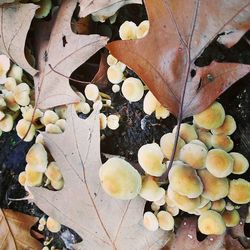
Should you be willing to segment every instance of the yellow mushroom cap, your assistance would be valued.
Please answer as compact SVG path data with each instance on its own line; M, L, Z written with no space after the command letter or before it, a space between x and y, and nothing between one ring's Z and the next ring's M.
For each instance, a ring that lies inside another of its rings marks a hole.
M116 65L112 65L108 68L107 73L107 77L110 82L114 84L117 84L123 81L124 76L122 71L120 67L118 66L120 65L114 64Z
M136 102L140 100L143 96L144 92L144 88L142 82L138 79L133 77L129 77L123 82L121 90L124 97L130 102Z
M33 171L44 172L45 172L47 167L48 161L47 153L43 145L39 143L36 143L31 147L26 155L26 161L28 165Z
M59 134L63 133L63 132L59 126L55 124L47 124L45 128L45 130L47 133L54 134Z
M246 204L250 202L250 182L247 181L243 179L239 178L240 179L235 179L230 181L229 191L228 198L235 203L240 204Z
M36 137L35 143L39 143L43 145L45 144L44 141L43 135L42 134L38 134Z
M0 55L0 84L3 84L5 82L6 78L6 74L10 67L10 59L5 55Z
M141 177L137 170L132 167L128 162L122 159L118 158L111 158L102 165L99 171L99 175L102 187L106 193L115 198L120 199L127 200L135 198L139 193L141 189Z
M223 124L225 117L225 112L223 107L220 103L216 102L214 102L214 103L201 113L194 115L194 122L200 127L207 129L214 129L219 127Z
M201 215L204 211L206 211L210 209L212 205L211 201L209 201L205 206L201 207L198 208L193 211L193 213L197 215Z
M218 199L220 200L213 201L212 204L211 209L215 211L220 212L224 210L226 205L226 203L224 199Z
M248 169L249 167L249 163L247 159L241 154L236 152L232 152L229 154L233 157L234 161L233 170L232 172L235 174L241 174L245 173Z
M169 212L165 211L161 211L157 213L157 217L159 225L159 227L163 230L164 230L168 231L173 230L174 226L174 219L173 217Z
M158 200L154 201L155 204L161 206L165 205L166 201L165 203L165 190L164 188L164 192L162 197Z
M153 202L151 204L151 210L155 212L159 211L160 207L160 206Z
M21 107L21 109L22 115L25 120L28 121L32 121L33 118L33 121L36 121L37 119L42 117L43 116L43 112L39 109L36 108L35 112L34 113L34 108L30 105L31 106Z
M16 111L20 109L20 108L16 101L15 100L14 96L12 92L2 90L2 91L4 95L4 99L8 108L13 111L15 112Z
M29 98L30 91L30 87L25 83L22 83L18 84L14 91L14 96L15 100L19 105L23 106L27 106L30 102L30 96Z
M136 35L137 27L135 23L131 21L126 21L120 26L119 31L119 35L122 40L129 40L136 39Z
M198 135L197 134L194 126L186 123L182 123L180 127L180 137L187 143L198 138ZM176 134L177 126L175 126L172 132Z
M161 105L157 105L156 107L155 114L156 119L166 119L170 114L169 110L165 107Z
M47 227L50 232L56 233L60 231L61 229L61 224L54 219L50 217L48 217L46 224Z
M212 146L211 140L212 134L208 131L203 130L201 129L197 129L198 139L204 143L209 150Z
M8 74L9 78L10 77L16 78L15 79L17 83L21 83L22 81L23 73L23 69L17 65L15 64L13 64Z
M118 63L118 61L113 55L109 54L107 57L107 63L109 66L114 65Z
M138 161L141 166L146 173L151 175L154 176L160 176L164 173L166 169L166 165L162 163L164 156L158 144L154 143L149 143L151 144L146 144L141 147L138 152Z
M217 149L221 149L227 152L231 151L232 150L234 146L234 142L232 141L230 137L223 134L220 134L216 135L212 135L211 140L212 146Z
M174 146L175 138L175 134L173 133L168 133L164 135L163 135L160 140L160 146L162 151L168 160L169 159L171 158ZM184 140L179 137L178 140L176 151L174 159L176 160L179 159L180 150L185 144Z
M227 176L231 174L233 170L234 160L232 156L231 156L226 152L220 149L213 149L208 152L206 160L206 166L209 172L215 176L215 177L222 178Z
M198 208L202 208L207 205L207 204L211 201L202 196L200 196L200 203L198 207Z
M236 123L234 119L231 115L227 115L226 114L225 119L223 123L219 128L213 129L212 128L211 132L216 135L218 134L221 134L230 135L234 133L236 129L237 128Z
M138 26L136 30L136 38L139 39L143 38L144 37L148 34L150 24L148 20L145 20L141 22Z
M198 227L201 233L208 235L213 235L211 234L217 235L221 235L226 231L226 227L222 217L219 213L216 212L211 210L206 210L208 211L204 211L200 216L198 220Z
M205 163L207 154L207 150L204 146L196 144L197 143L188 143L181 148L180 153L180 160L181 160L186 163L190 166L196 169L200 169L205 167Z
M25 185L30 186L40 186L42 183L43 173L41 172L33 171L31 168L27 167L26 166L25 173L26 173L25 176L26 180L25 181Z
M18 177L18 182L23 186L25 186L26 180L26 172L24 171L20 173Z
M63 178L57 181L51 181L51 186L56 190L61 190L63 188L64 184L64 179Z
M19 137L25 141L27 142L32 141L35 135L36 131L36 129L34 125L30 122L25 120L26 119L22 119L20 120L19 120L16 126L16 130Z
M59 118L62 119L66 119L67 107L66 105L61 105L63 106L59 106L55 107L55 111Z
M56 121L55 125L57 125L61 130L62 131L66 130L65 129L66 124L66 120L64 119L60 119Z
M171 187L168 187L167 194L167 195L169 198L174 204L176 206L183 211L187 212L195 210L200 204L200 199L199 197L195 198L189 198L183 195L178 194L178 193L171 189Z
M229 211L225 210L222 215L222 217L227 227L234 227L238 225L240 221L240 216L237 210L233 209L235 210Z
M97 100L97 99L99 96L99 91L98 87L94 84L88 84L86 87L84 93L85 91L85 95L88 100L93 101Z
M200 196L202 194L203 190L203 185L200 178L194 169L186 165L179 163L181 164L174 164L170 170L169 173L169 184L171 188L172 189L179 194L187 196L189 198L196 198Z
M119 126L119 116L115 115L109 115L107 118L107 124L108 128L110 128L112 130L116 130Z
M204 169L198 171L198 175L199 175L203 184L204 189L202 195L204 197L209 200L214 201L218 200L227 196L228 195L229 187L229 183L227 178L218 178L212 175L208 170Z
M52 163L51 161L47 168L45 174L49 180L55 182L60 180L61 178L62 180L62 174L59 167L57 166L56 162L53 161Z
M156 231L158 229L159 225L158 220L154 213L153 213L149 211L147 212L145 212L143 218L143 223L144 227L150 231Z
M177 206L172 207L170 206L166 206L166 211L168 212L173 216L177 216L179 214L180 210Z
M0 120L0 130L4 132L8 132L12 130L14 121L13 122L13 117L9 114L5 114L4 118Z
M159 187L158 183L156 182L152 176L147 176L143 178L142 182L142 186L140 192L140 196L146 200L149 201L157 201L164 197L165 195L165 191L163 188ZM165 200L164 201L165 203Z
M52 123L52 124L56 123L57 119L58 121L59 119L58 115L53 111L51 110L46 110L44 113L43 117L40 119L42 124L46 125L45 126Z
M16 85L16 80L12 77L8 77L8 79L7 77L4 85L5 89L7 89L9 91L14 92L17 84Z

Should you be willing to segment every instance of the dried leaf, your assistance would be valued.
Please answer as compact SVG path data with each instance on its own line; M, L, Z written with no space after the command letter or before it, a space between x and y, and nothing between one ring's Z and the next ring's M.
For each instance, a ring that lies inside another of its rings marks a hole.
M0 52L6 54L12 61L16 63L25 70L32 75L36 74L37 70L30 66L25 57L24 53L26 37L32 20L34 16L36 10L39 6L32 4L16 4L14 5L8 5L0 7L0 21L1 25L0 46Z
M250 249L250 238L245 235L244 230L245 223L242 219L240 223L240 224L235 227L232 228L231 233L232 237L238 239L246 249Z
M0 249L9 250L13 250L32 249L36 250L42 247L41 243L34 238L30 234L30 230L32 226L36 223L38 219L34 217L10 210L6 209L1 209L0 212Z
M60 191L55 192L40 188L31 188L35 203L47 214L53 217L61 223L66 225L73 229L81 236L83 240L79 245L79 249L117 249L121 250L126 249L159 249L163 246L167 239L167 233L160 230L156 232L149 232L143 227L142 222L145 201L139 197L133 200L125 201L114 199L108 196L101 188L98 173L101 165L100 152L100 148L99 112L95 111L85 120L80 119L75 112L73 106L68 109L67 122L67 126L65 131L62 135L43 134L46 145L57 162L60 167L64 177L65 183L64 188Z
M220 1L214 0L189 0L191 1L182 0L177 1L171 0L156 0L156 1L144 0L150 23L150 29L148 34L144 39L129 41L118 41L108 44L108 48L115 57L126 64L136 72L148 86L161 103L165 106L176 116L181 114L181 119L202 111L212 103L216 98L236 81L245 75L250 71L250 66L241 64L231 63L220 63L214 62L209 66L201 68L197 67L194 63L195 61L216 36L222 32L230 25L236 29L239 27L239 16L249 14L250 4L250 0L224 0ZM196 73L195 77L192 76Z

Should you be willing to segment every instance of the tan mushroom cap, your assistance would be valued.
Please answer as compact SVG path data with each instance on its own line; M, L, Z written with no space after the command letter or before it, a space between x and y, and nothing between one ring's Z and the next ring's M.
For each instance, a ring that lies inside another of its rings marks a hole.
M202 112L196 115L194 115L194 122L200 127L207 129L214 129L219 127L223 124L225 117L225 112L223 107L219 102L215 102L205 110Z
M91 101L93 101L97 100L97 99L99 96L99 91L98 87L94 84L88 84L86 87L84 92L87 99Z
M216 135L212 135L211 140L212 146L216 149L221 149L227 152L231 151L232 150L234 146L234 142L233 141L230 137L223 134L220 134Z
M212 203L210 200L205 206L195 209L194 214L199 215L200 215L205 211L209 210L211 208L212 204Z
M12 92L2 90L2 91L4 94L4 99L8 108L13 111L15 112L20 109L20 107L15 100L14 96Z
M56 190L61 190L63 188L64 184L64 179L63 178L57 181L51 181L51 186Z
M163 230L169 231L174 229L174 219L173 217L169 212L165 211L161 211L157 213L157 217L159 225L159 227Z
M180 127L180 137L187 143L193 140L198 139L198 136L195 129L194 125L191 125L187 123L182 123ZM173 131L171 132L176 133L177 127L177 125L176 125L173 130Z
M45 128L45 130L47 133L54 134L60 134L64 132L62 130L58 125L54 124L47 124Z
M30 105L31 106L21 107L21 109L22 115L25 120L28 121L33 121L31 120L35 121L43 116L43 112L39 109L36 108L35 113L34 112L34 108Z
M235 210L230 211L226 210L223 212L222 217L227 227L234 227L238 225L240 221L240 216L237 210L233 209Z
M167 194L169 198L174 204L176 206L183 211L187 212L195 210L200 204L200 199L199 197L195 198L189 198L183 195L181 195L171 189L171 187L168 187Z
M46 110L44 113L43 117L40 119L42 124L46 125L45 126L49 124L54 124L58 119L59 121L59 118L57 114L58 113L53 112L55 111L50 110Z
M141 177L137 170L132 167L128 162L120 158L111 158L104 163L99 170L99 175L102 187L106 193L115 198L120 199L127 200L135 198L139 193L141 189L141 184L142 182Z
M200 196L200 203L198 207L198 208L202 208L207 205L207 204L211 201L202 196Z
M8 76L11 77L15 78L15 79L17 83L21 83L22 81L23 73L23 69L17 65L15 64L13 64L9 72L8 71Z
M26 180L26 172L24 171L20 173L18 177L18 182L23 186L25 186Z
M26 155L26 161L29 167L34 171L43 172L41 173L45 172L47 167L48 161L47 153L43 145L39 143L36 143L31 147Z
M236 123L234 119L231 115L227 115L226 114L225 119L223 123L220 127L216 129L212 129L211 132L214 134L220 134L231 135L235 132L236 128L237 128Z
M221 235L226 231L226 227L222 217L219 213L216 212L211 210L206 210L208 211L204 211L200 216L198 220L198 227L201 233L205 234L206 235Z
M126 21L120 26L119 31L119 35L122 40L131 40L136 39L136 35L137 27L135 23L131 21Z
M171 189L180 194L183 195L187 196L189 198L196 198L200 196L202 194L203 190L203 185L200 178L194 169L184 164L179 163L175 163L172 167L169 172L169 184L171 188Z
M167 159L169 159L171 158L174 146L175 138L175 134L173 133L167 133L162 136L160 140L160 145L162 152L163 152ZM176 160L179 159L180 150L185 144L184 140L179 137L178 140L176 151L174 159Z
M30 96L29 98L30 90L30 86L29 88L28 84L24 83L21 83L17 85L15 89L13 94L14 94L15 101L20 105L23 106L27 106L30 102Z
M165 197L165 189L161 188L152 176L147 176L143 178L142 182L142 186L140 192L140 196L146 200L149 201L158 201L163 198L166 198ZM165 203L165 199L164 199L164 203Z
M120 65L114 64L116 65L112 65L108 68L107 73L107 77L110 82L114 84L118 84L123 81L124 75L120 67L118 66Z
M154 213L153 213L149 211L147 212L145 212L143 218L143 223L144 227L150 231L156 231L159 227L158 219L157 218Z
M204 146L193 143L188 143L181 148L180 153L180 160L181 160L186 163L190 166L196 169L200 169L205 167L205 163L208 151L207 150Z
M233 157L234 161L233 169L232 173L236 174L240 174L239 175L244 173L248 170L249 166L249 163L247 159L241 154L236 152L232 152L229 154Z
M140 100L143 96L144 92L144 87L140 79L135 78L133 77L129 77L123 82L121 90L124 97L130 102L136 102Z
M173 207L169 206L166 205L165 207L167 212L169 212L173 217L174 215L174 217L178 215L180 211L180 209L176 206Z
M57 166L56 162L52 161L54 162L50 162L46 170L45 174L50 181L56 182L62 179L62 177L63 177L59 167Z
M218 199L220 200L213 201L212 204L211 209L215 211L220 212L224 210L226 205L226 203L224 199Z
M109 54L107 57L107 63L109 66L114 65L118 63L118 61L113 55Z
M240 204L246 204L250 202L250 182L247 181L241 178L237 179L235 179L230 181L230 184L228 198L235 203Z
M42 183L43 173L41 172L34 171L30 168L29 167L27 168L26 166L25 173L26 173L25 176L26 180L25 181L25 185L30 186L40 186Z
M229 183L227 178L218 178L214 176L206 169L203 169L198 171L198 175L199 175L203 184L204 189L202 195L204 197L209 200L214 201L218 200L227 196L228 195L229 187Z
M154 143L149 143L151 144L146 144L141 147L138 152L138 161L140 165L147 174L154 176L160 176L164 173L166 169L166 165L162 163L164 158L164 156L158 144Z
M231 174L233 170L234 160L232 156L226 152L221 149L213 149L208 152L205 165L210 173L212 174L216 177L221 178L226 177Z
M61 224L54 219L50 217L48 217L46 224L47 227L50 232L55 233L59 232L61 229Z
M16 85L16 80L12 77L8 77L8 79L7 77L4 85L5 89L8 89L6 90L10 91L14 92L15 89L17 84Z
M197 130L198 138L198 139L204 143L209 150L212 146L211 139L212 135L209 131L201 130L203 129L199 129Z
M19 137L25 141L27 142L32 141L35 135L36 131L36 130L35 126L28 121L24 120L26 119L22 119L20 120L19 120L16 126L16 130Z
M66 126L66 120L64 119L60 119L56 121L55 125L59 126L62 131L64 131Z
M148 20L145 20L141 22L138 26L136 30L136 38L139 39L143 38L144 37L148 34L149 28L150 25Z
M4 118L0 120L0 130L4 132L8 132L12 130L13 126L14 123L13 118L10 114L5 114Z

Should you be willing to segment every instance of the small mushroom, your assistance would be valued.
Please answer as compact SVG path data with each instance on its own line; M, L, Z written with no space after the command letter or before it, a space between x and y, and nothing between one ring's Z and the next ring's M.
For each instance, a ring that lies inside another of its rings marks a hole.
M145 212L143 218L143 224L146 229L150 231L156 231L158 229L159 225L158 220L154 213L153 213L149 211L147 212Z
M109 129L114 130L118 129L119 127L119 116L115 115L109 115L107 118L107 125Z
M247 181L241 178L237 179L235 179L230 181L229 189L228 198L235 203L240 204L246 204L250 202L250 182Z
M235 132L236 128L237 128L236 123L234 119L231 115L227 115L226 114L225 119L223 123L219 128L213 129L212 128L211 132L216 135L220 134L231 135Z
M107 57L107 64L110 66L114 65L118 63L118 61L113 55L109 54Z
M9 77L13 77L16 81L17 83L21 83L22 81L23 73L23 69L17 65L15 64L13 64L8 74Z
M48 217L46 224L47 227L50 232L54 233L58 233L61 229L61 224L54 219L50 217Z
M211 201L209 201L205 206L197 208L196 210L195 208L194 214L199 215L200 215L205 211L209 210L210 209L212 205Z
M161 176L166 170L166 165L162 163L164 158L164 156L158 144L154 143L148 143L150 144L146 144L141 147L138 152L138 161L140 165L146 173L151 175L154 176Z
M13 126L14 123L13 118L10 114L5 114L4 118L0 120L0 130L4 132L10 132L12 130Z
M50 0L41 0L37 3L40 5L40 8L36 10L35 17L39 19L41 19L48 16L51 10L52 6L52 1Z
M168 160L169 159L170 159L172 155L173 150L175 141L175 136L177 136L173 133L168 133L164 135L163 135L160 140L160 146L162 151ZM180 150L185 144L184 140L179 137L178 140L175 155L174 159L176 160L179 159Z
M230 137L223 134L220 134L216 135L212 135L211 140L212 146L216 149L221 149L227 152L231 151L232 150L234 146L234 142L233 141Z
M63 188L64 184L64 179L63 178L57 181L51 181L51 186L56 190L61 190Z
M197 129L198 139L204 143L209 150L212 146L211 140L212 134L208 131L201 129Z
M106 128L107 126L107 118L105 114L104 113L100 113L99 115L100 125L100 129L102 130Z
M26 180L26 172L24 171L20 173L18 177L18 182L23 186L25 186Z
M225 112L223 106L218 102L214 102L214 103L201 113L194 115L194 123L198 125L200 127L207 129L215 129L219 127L223 124L225 117Z
M237 174L239 175L244 173L248 170L249 166L249 162L248 161L242 154L236 152L232 152L229 154L233 157L234 161L233 169L232 173Z
M174 229L174 219L173 217L169 212L165 211L161 211L157 213L157 217L159 225L159 227L163 230L169 231Z
M25 120L28 121L33 121L33 122L42 117L43 116L43 112L39 109L36 108L34 111L34 109L31 105L30 106L22 107L21 108L22 115Z
M112 87L112 92L114 93L118 93L120 90L120 85L116 84L115 83Z
M120 26L119 31L119 35L122 40L129 40L136 39L136 35L137 27L135 23L131 21L126 21Z
M19 120L16 126L16 130L19 137L25 141L28 142L32 141L34 137L36 132L36 128L35 127L31 122L24 120L26 119L22 119L20 120Z
M184 164L180 163L178 164L174 164L170 170L169 173L169 185L172 190L180 194L188 197L189 198L196 198L200 196L202 194L203 190L203 185L199 176L197 175L196 170Z
M14 98L17 104L21 105L22 106L27 106L30 102L30 96L29 98L30 91L30 87L25 83L21 83L17 85L13 93Z
M55 124L56 121L60 119L59 118L58 116L54 111L50 110L46 110L44 113L43 117L40 119L41 123L45 125L45 126L52 123L53 124Z
M41 172L35 171L28 167L26 167L25 172L26 173L25 176L26 180L25 181L25 185L30 186L40 186L42 183L43 173Z
M233 169L234 161L233 157L226 152L220 149L214 149L209 151L206 159L206 163L205 164L209 172L212 174L216 177L221 178L226 177L232 173Z
M54 134L61 134L63 131L62 130L58 125L54 124L47 124L45 128L45 130L47 133Z
M212 204L211 209L218 212L221 212L225 209L226 203L224 199L218 199L220 200L213 201Z
M66 105L61 105L63 106L59 106L55 107L55 111L59 118L62 119L66 119L67 107Z
M65 131L66 121L65 119L60 119L56 121L55 125L56 125L60 128L63 133L64 129Z
M139 39L143 38L144 37L148 34L150 24L148 20L145 20L141 22L138 26L136 30L136 38Z
M94 84L88 84L86 87L84 92L87 99L91 101L94 101L98 99L99 95L99 91L98 87Z
M213 175L206 169L203 169L198 171L198 175L199 175L203 184L204 189L202 195L205 198L209 200L214 201L221 199L227 196L228 195L229 187L229 183L227 178L218 178Z
M187 143L193 140L198 139L198 135L197 134L194 126L187 123L182 123L180 127L180 137ZM177 126L175 126L172 132L176 134Z
M4 99L8 108L13 111L15 112L19 110L20 108L20 107L17 103L12 92L2 90L2 91L4 94Z
M136 102L140 100L143 96L144 92L144 88L142 82L138 79L133 77L129 77L123 82L121 90L124 97L130 102Z
M123 73L120 67L118 66L120 65L114 64L116 65L112 65L108 68L107 73L107 77L110 82L114 84L117 84L123 81L124 77Z
M165 203L165 189L164 191L164 195L158 200L154 201L155 204L161 206L165 205L166 201Z
M111 158L104 163L99 170L99 175L102 187L106 193L115 198L120 199L127 200L135 198L139 193L141 189L141 177L137 170L131 166L128 162L120 158Z
M151 206L152 211L157 212L159 211L160 207L160 206L153 202L152 201Z
M16 87L17 86L16 81L13 77L8 77L8 79L7 77L4 85L5 89L9 91L14 92Z
M56 162L53 161L52 163L51 161L47 168L45 174L50 181L57 182L61 180L62 178L63 177L59 167L57 166Z
M208 211L204 211L199 217L198 222L198 227L201 233L205 234L206 235L221 235L226 231L226 227L222 217L220 214L215 211L211 210L206 210Z
M35 143L39 143L43 145L45 144L44 141L43 135L39 133L36 137Z
M180 210L177 206L172 207L170 206L166 206L166 211L170 213L171 215L175 217L176 216L179 214Z
M222 214L222 217L227 227L234 227L238 225L240 221L240 216L237 210L233 209L235 210L229 211L225 210Z

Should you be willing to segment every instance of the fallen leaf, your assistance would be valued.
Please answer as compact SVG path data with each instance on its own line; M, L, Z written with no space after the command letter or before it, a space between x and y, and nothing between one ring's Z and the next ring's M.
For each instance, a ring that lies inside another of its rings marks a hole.
M0 52L7 55L12 61L16 63L26 71L32 75L36 74L37 70L30 66L24 55L26 37L36 10L39 6L32 4L15 4L13 5L5 5L0 7L0 21L1 25L0 46ZM7 1L1 1L0 4L3 2Z
M220 1L214 0L189 0L191 1L181 0L177 1L171 0L154 0L156 1L144 0L146 7L150 23L150 29L148 35L144 38L139 40L121 41L116 41L109 44L107 46L111 53L119 60L123 62L135 71L145 83L161 103L169 109L173 114L181 119L202 111L206 108L222 93L236 81L245 75L250 71L250 65L246 65L234 63L223 63L213 62L209 66L200 68L195 65L196 60L217 35L223 32L226 27L230 26L236 29L239 27L239 16L249 14L250 0L224 0Z
M232 228L231 233L232 237L238 239L246 249L250 249L250 238L245 235L244 230L245 223L242 219L240 223L240 224Z
M34 201L45 213L74 230L82 237L83 241L78 245L79 249L117 249L121 250L126 249L159 249L164 246L167 240L167 233L161 230L154 232L149 232L143 227L142 222L145 201L139 197L133 200L125 201L114 199L107 195L101 187L98 173L101 165L100 152L100 147L99 112L93 111L89 118L83 120L78 117L72 105L68 110L66 130L62 135L55 135L43 133L45 144L60 167L63 175L65 184L63 190L55 192L42 188L31 188L31 191L34 196Z
M31 236L30 231L32 226L36 223L38 219L34 217L18 212L7 209L0 209L0 249L7 250L12 250L35 249L33 250L41 249L42 247L41 243Z

